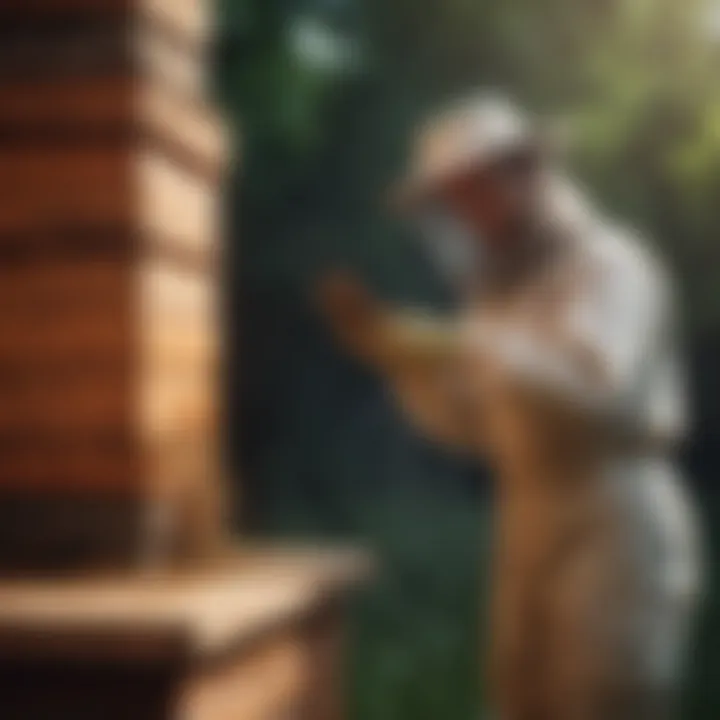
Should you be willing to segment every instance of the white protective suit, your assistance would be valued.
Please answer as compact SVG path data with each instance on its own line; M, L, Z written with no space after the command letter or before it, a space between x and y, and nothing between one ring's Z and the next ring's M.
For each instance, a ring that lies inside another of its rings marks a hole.
M551 236L559 261L550 263L547 276L566 274L570 280L555 302L551 332L539 331L540 320L522 323L514 320L544 301L543 288L530 287L509 315L487 319L481 299L460 327L465 358L485 355L495 358L509 375L558 402L568 403L578 418L592 418L597 436L606 432L625 439L621 445L607 444L590 470L545 472L534 458L532 444L512 443L494 459L499 483L497 590L499 607L491 625L496 639L494 679L497 711L501 720L634 720L664 718L670 714L701 586L701 558L697 519L671 452L686 430L686 400L671 284L656 257L630 232L607 224L564 183L554 178L545 189L543 228ZM400 362L393 378L395 390L408 415L428 436L475 451L484 445L467 412L474 401L457 365L450 380L409 373ZM596 532L571 530L572 518L561 531L560 508L569 516L603 515ZM600 373L591 373L575 348L591 356ZM515 700L536 677L540 678L527 700ZM542 565L545 578L532 589L531 577ZM545 611L536 609L542 593L553 597ZM534 550L545 545L547 558L528 559ZM534 644L529 637L540 628L547 638ZM523 434L522 422L508 432L514 439ZM575 549L584 543L589 549L586 557Z

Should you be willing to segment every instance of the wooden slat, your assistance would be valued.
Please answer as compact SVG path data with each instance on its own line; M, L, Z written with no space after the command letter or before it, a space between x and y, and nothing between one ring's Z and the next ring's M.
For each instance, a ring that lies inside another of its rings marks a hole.
M59 384L68 371L107 365L128 367L132 326L131 307L131 269L127 263L117 261L56 259L52 261L39 258L30 262L0 264L0 386L17 383L24 377L56 377Z
M138 269L136 277L138 298L138 311L142 319L143 326L155 331L159 326L178 321L214 324L218 306L218 289L213 278L177 268L161 258L153 258L144 262Z
M0 313L7 309L14 313L21 307L43 306L52 307L63 306L67 302L74 301L105 305L109 302L112 306L125 304L132 272L129 263L110 259L88 257L84 258L48 258L41 255L20 263L0 262Z
M219 376L216 359L204 348L198 353L178 352L173 347L171 353L164 347L161 352L147 353L143 360L139 405L140 417L139 423L143 436L149 440L171 436L178 431L201 428L207 431L217 431L219 406Z
M183 48L172 42L155 28L147 24L135 25L130 41L129 52L137 77L149 77L157 80L189 98L200 100L208 97L209 81L207 69L208 65L207 58L200 52L189 53Z
M193 47L189 48L152 22L127 22L99 17L82 17L60 23L48 22L43 25L26 21L13 21L3 15L4 5L0 4L0 78L5 82L30 81L60 81L120 77L157 81L190 101L199 105L207 100L209 84L207 53L201 48Z
M47 18L61 18L69 16L75 18L79 15L116 18L128 17L145 18L161 24L179 36L182 40L195 45L205 43L213 31L213 14L214 6L211 0L4 0L0 9L0 17L17 16L42 19Z
M94 359L102 363L106 359L126 357L132 350L130 342L133 329L128 303L99 293L87 295L83 300L75 297L59 299L54 309L48 302L28 300L24 303L17 302L0 311L0 368L10 367L20 361L24 361L41 366L43 360L68 363L74 358L78 361Z
M220 212L219 199L214 189L192 175L179 169L173 162L156 152L146 149L137 160L135 180L137 215L141 230L151 235L170 238L174 243L190 252L201 252L217 245L220 233L219 218Z
M54 128L87 129L106 126L115 126L133 118L135 81L131 76L111 75L106 77L94 77L63 79L58 80L37 78L33 80L6 81L0 84L0 128L8 132L24 127L27 131L50 131Z
M5 82L20 78L45 77L50 78L98 76L121 72L127 74L142 67L133 53L132 39L127 23L89 17L81 18L66 18L63 22L51 18L44 22L39 22L35 19L8 15L12 10L3 2L0 6L0 75Z
M211 279L178 269L156 258L136 264L87 260L27 263L0 271L0 392L4 400L0 409L0 427L58 431L65 425L72 428L129 423L140 432L167 433L186 424L188 415L210 423L216 403L219 330L214 316L215 294Z
M168 436L173 436L179 430L194 428L203 423L215 428L216 424L213 420L217 412L218 402L216 398L215 378L211 372L204 372L200 369L168 377L146 378L140 400L138 426L149 443Z
M86 339L90 342L95 335L102 343L102 338L114 338L127 333L129 329L131 305L130 289L127 283L122 283L122 274L100 273L97 278L85 278L88 282L82 282L83 273L62 275L43 271L36 273L18 271L19 277L28 279L25 288L22 283L10 282L0 296L0 333L11 336L0 340L0 346L4 348L13 342L15 337L32 342L45 343L64 342L68 350L73 347L75 337L82 342ZM78 279L78 285L70 286L65 282L74 276ZM6 273L0 273L0 284L4 275L13 275L11 270ZM104 286L99 283L103 277L109 281ZM43 278L47 278L47 284L42 285Z
M64 326L54 321L51 326L39 328L25 324L22 315L15 318L22 326L6 321L0 324L0 373L12 376L21 365L40 370L54 366L67 367L74 362L80 364L128 364L132 347L129 342L129 328L122 318L114 318L109 313L87 318L69 318Z
M65 228L90 228L135 231L165 238L183 251L202 254L214 247L218 238L218 201L212 187L157 152L146 147L134 155L128 148L98 149L39 149L0 153L0 244L4 235L15 237L24 233L48 233Z
M205 106L182 97L159 80L119 76L75 78L58 80L40 79L0 83L0 142L17 146L21 143L80 145L91 143L111 144L137 137L157 145L177 161L212 178L218 177L227 163L229 155L228 138L218 117Z
M2 468L0 479L0 499L10 491L35 492L61 492L71 496L79 491L95 494L115 490L126 493L142 491L143 485L136 456L129 450L113 452L103 449L70 445L45 447L38 445L34 447L24 446L0 451L0 461Z
M202 367L211 370L217 367L219 360L219 338L205 326L191 327L185 328L162 328L146 337L142 353L142 366L149 375L166 373L181 372L197 367Z
M2 388L2 402L0 406L0 432L10 430L20 432L56 432L97 429L103 427L130 427L133 417L132 390L128 373L120 368L88 376L46 373L35 377L28 375Z
M121 149L102 151L91 149L80 151L76 150L39 148L0 154L0 234L42 233L69 227L93 227L102 228L127 226L134 218L134 192L132 171L129 154Z
M150 134L155 141L166 147L172 156L182 162L183 157L189 156L205 166L208 173L220 176L230 160L231 152L229 137L218 116L205 107L185 101L176 93L169 90L159 82L138 83L137 112L144 133Z
M302 620L329 597L336 597L368 576L371 564L364 553L315 547L254 547L244 542L244 548L232 556L223 556L190 571L150 574L136 573L112 577L74 576L61 581L38 579L0 585L0 656L5 652L11 639L15 658L93 658L97 661L128 657L127 648L133 649L135 658L174 660L179 649L200 663L249 650L253 642ZM140 637L144 643L134 643Z
M0 367L0 432L13 430L19 432L56 432L105 428L127 428L149 438L162 437L179 429L200 426L215 427L218 408L217 373L214 366L204 358L184 358L184 362L163 360L147 368L144 373L132 372L130 360L98 369L98 365L86 361L76 367L65 362L61 367L50 358L42 363L30 362L25 366L19 361L11 374ZM107 353L107 359L118 355Z
M192 273L180 271L163 262L146 262L137 274L140 326L142 330L140 353L140 364L142 379L139 423L145 437L153 438L163 437L198 420L206 424L216 415L220 331L216 316L217 290L211 278Z
M136 6L139 12L168 26L175 28L186 37L197 43L205 42L213 34L215 5L213 0L136 0Z

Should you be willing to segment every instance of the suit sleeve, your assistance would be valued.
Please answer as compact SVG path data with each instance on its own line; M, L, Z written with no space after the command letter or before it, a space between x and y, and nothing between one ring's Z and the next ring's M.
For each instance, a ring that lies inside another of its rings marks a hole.
M421 434L428 439L463 454L470 454L478 449L479 440L476 436L476 408L451 366L412 370L396 373L390 380L391 390L398 405L411 425Z
M487 352L496 354L520 381L543 393L572 404L585 412L611 417L618 414L623 401L637 382L649 356L655 350L664 324L668 301L666 286L660 273L644 258L625 252L616 257L604 258L593 268L588 279L578 285L576 296L569 302L558 332L550 334L534 328L490 331L482 335Z
M386 324L384 345L386 362L382 370L395 402L413 427L426 438L465 454L473 452L477 444L475 418L477 414L474 399L464 380L466 348L460 324L452 320L436 318L431 316L397 312Z

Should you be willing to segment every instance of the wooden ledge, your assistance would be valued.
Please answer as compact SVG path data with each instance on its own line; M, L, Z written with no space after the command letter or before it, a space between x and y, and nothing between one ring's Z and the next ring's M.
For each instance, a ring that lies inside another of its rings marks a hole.
M220 656L312 613L368 577L372 565L366 555L354 550L294 549L267 547L241 550L207 567L164 573L158 572L126 576L48 580L14 580L0 583L0 658L89 660L121 662L191 662Z

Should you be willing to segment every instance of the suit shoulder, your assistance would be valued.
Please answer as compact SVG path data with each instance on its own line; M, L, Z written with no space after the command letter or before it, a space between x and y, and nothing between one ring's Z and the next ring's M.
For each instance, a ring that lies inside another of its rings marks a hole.
M607 223L600 227L589 248L590 255L601 276L613 283L628 283L648 290L662 296L672 293L673 282L669 268L656 247L644 236L632 228Z

